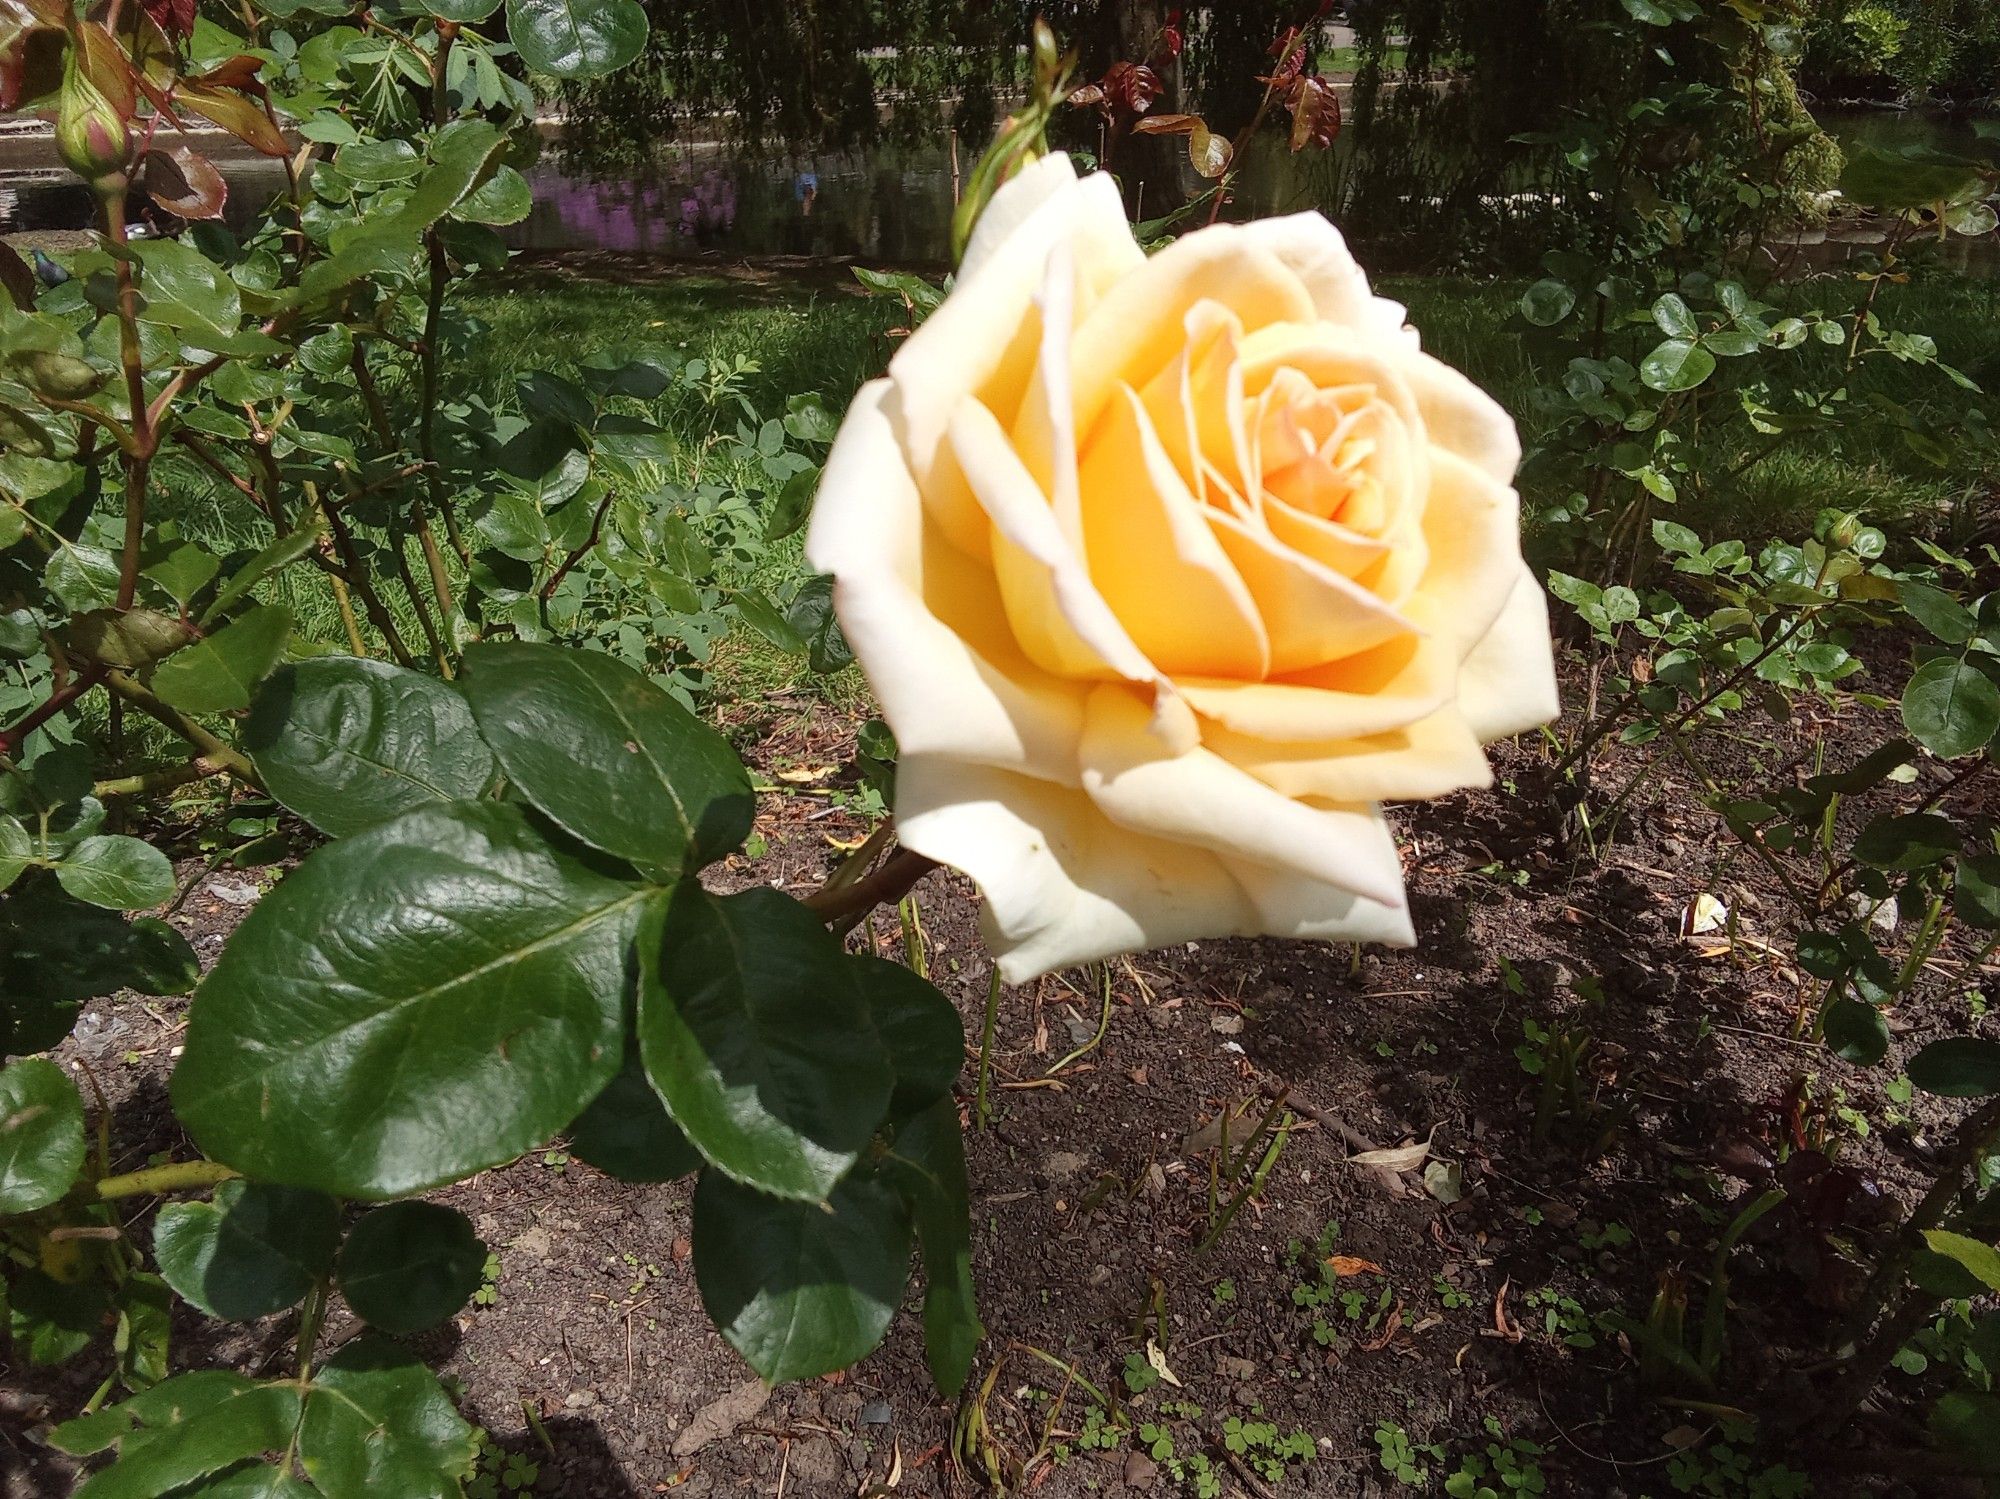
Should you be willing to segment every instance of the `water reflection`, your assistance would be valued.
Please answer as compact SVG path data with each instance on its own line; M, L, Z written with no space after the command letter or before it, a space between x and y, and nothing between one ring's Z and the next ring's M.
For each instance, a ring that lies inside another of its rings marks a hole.
M529 173L536 197L529 218L500 232L511 247L534 251L588 250L657 257L788 256L933 266L948 261L954 177L943 149L802 157L776 161L742 161L711 148L678 151L641 176L603 183L574 174L553 150ZM87 228L92 218L92 194L55 165L50 141L15 137L0 144L0 231ZM1916 140L1945 149L1972 149L1972 124L1912 112L1823 110L1820 117L1837 139L1893 146ZM1268 211L1304 207L1339 189L1339 152L1317 164L1277 152L1266 174L1260 161L1244 185L1244 201ZM259 157L217 155L230 189L226 218L243 229L285 184L281 164ZM1948 246L1952 264L1972 275L2000 275L2000 236ZM1807 246L1806 263L1831 264L1880 237L1860 228Z

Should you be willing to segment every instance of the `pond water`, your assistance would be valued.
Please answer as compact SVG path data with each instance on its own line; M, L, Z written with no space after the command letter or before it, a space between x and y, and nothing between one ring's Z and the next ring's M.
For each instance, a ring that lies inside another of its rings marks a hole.
M530 251L583 250L661 257L748 256L849 257L884 263L937 264L946 261L954 179L950 157L941 148L751 161L736 160L717 148L677 151L637 178L601 183L566 172L553 150L531 173L536 203L528 220L502 231L510 246ZM55 163L50 140L16 135L0 143L0 231L83 228L91 221L92 195ZM1980 149L1970 121L1911 111L1823 108L1819 117L1836 139L1893 148L1911 142L1968 154ZM274 162L239 156L218 156L231 189L230 218L241 224L284 183ZM1968 274L2000 277L2000 235L1976 242L1960 240L1946 247L1951 260ZM1869 240L1864 234L1811 247L1815 262L1837 261ZM1278 198L1297 200L1305 184L1272 184Z

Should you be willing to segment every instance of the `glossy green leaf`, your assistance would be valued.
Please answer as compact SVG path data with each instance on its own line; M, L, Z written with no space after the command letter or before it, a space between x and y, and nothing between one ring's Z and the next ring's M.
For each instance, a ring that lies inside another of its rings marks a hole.
M30 1057L0 1068L0 1216L20 1215L44 1207L64 1197L82 1170L86 1149L83 1108L76 1087L57 1065L45 1059Z
M638 1027L645 1069L687 1138L723 1173L774 1194L816 1200L824 1197L855 1163L884 1115L894 1082L890 1062L838 943L804 906L765 886L717 897L690 880L653 904L640 928Z
M416 175L423 165L423 158L409 141L392 137L378 140L360 140L341 146L334 154L332 165L345 177L365 185L377 185L406 180Z
M2000 1249L1979 1240L1945 1230L1931 1229L1924 1232L1925 1242L1932 1251L1955 1261L1982 1283L1989 1291L2000 1291Z
M666 1111L662 1100L646 1077L635 1039L628 1047L625 1062L620 1071L570 1128L569 1148L576 1157L618 1179L633 1182L663 1182L683 1177L702 1165L702 1159Z
M493 802L425 808L322 849L258 904L236 933L196 996L172 1094L178 1116L205 1153L259 1178L367 1199L408 1195L508 1160L566 1127L615 1074L621 1050L630 935L642 892L553 847L519 809Z
M338 1276L341 1292L356 1315L384 1331L401 1334L416 1332L441 1323L463 1308L480 1284L487 1251L465 1215L440 1204L407 1200L379 1208L363 1216L350 1231L339 1252Z
M1933 1042L1920 1049L1910 1060L1906 1070L1913 1085L1936 1096L1963 1098L2000 1095L2000 1041L1976 1037L1952 1037Z
M256 606L218 631L179 650L154 670L151 689L168 704L191 714L213 714L248 709L257 686L275 668L283 654L293 623L290 611L280 605Z
M62 546L50 559L44 571L44 582L50 593L73 615L114 607L119 585L119 562L116 554L95 546L74 544Z
M598 78L632 62L644 47L647 31L646 11L634 0L507 0L508 35L530 69L559 79Z
M1692 312L1682 297L1672 292L1657 298L1651 309L1653 319L1662 334L1673 340L1693 341L1699 337L1699 326Z
M122 835L96 835L86 838L64 854L54 867L58 879L66 892L90 904L113 910L138 910L161 905L175 894L176 882L172 864L163 853L139 839Z
M984 1330L978 1318L972 1277L968 1188L962 1136L955 1104L946 1096L898 1127L885 1162L885 1172L912 1208L926 1281L923 1315L928 1366L940 1391L951 1398L962 1388Z
M896 1116L911 1116L947 1095L964 1064L965 1029L956 1009L934 986L902 964L870 956L856 956L849 959L876 1030L888 1052L896 1078L890 1106Z
M68 898L52 880L30 877L0 901L0 1055L19 1055L53 1048L68 1033L81 1001L126 987L157 995L186 993L199 978L199 965L185 938L166 923L150 916L126 920L112 912Z
M459 1481L478 1455L478 1433L461 1416L436 1377L414 1354L385 1339L367 1335L345 1346L315 1372L300 1432L300 1457L323 1499L453 1499L464 1493Z
M154 1225L154 1254L162 1276L178 1295L211 1316L230 1321L254 1320L296 1304L330 1268L339 1236L338 1208L332 1199L318 1192L233 1180L218 1185L210 1201L173 1202L161 1208Z
M1640 364L1640 378L1648 388L1665 393L1684 391L1698 387L1715 371L1716 358L1702 347L1683 339L1670 339L1655 347Z
M1904 691L1901 708L1904 725L1916 739L1941 759L1953 759L1973 753L1991 741L2000 726L2000 686L1965 661L1941 657L1924 664L1911 678Z
M475 719L516 791L575 837L642 867L677 872L706 864L738 846L751 828L754 805L748 774L726 741L640 672L600 652L509 642L468 648L462 687Z
M1824 1038L1830 1049L1842 1059L1857 1065L1872 1066L1886 1055L1890 1040L1886 1022L1874 1005L1843 996L1831 1001L1824 1013Z
M113 1297L116 1317L113 1333L113 1351L120 1380L129 1390L143 1390L166 1378L174 1295L162 1277L138 1270L126 1276Z
M693 1242L696 1282L710 1318L762 1379L772 1383L809 1378L849 1366L878 1346L902 1297L909 1269L909 1229L903 1203L880 1179L862 1173L839 1184L825 1205L770 1197L711 1170L703 1173L693 1204Z
M418 0L418 8L437 19L453 21L463 25L483 21L499 7L500 0Z
M82 1454L116 1447L119 1461L91 1476L75 1493L75 1499L156 1499L287 1445L300 1419L301 1392L291 1382L260 1383L226 1371L204 1370L171 1378L113 1409L58 1426L51 1441L63 1450Z
M258 694L244 733L245 748L273 796L328 835L347 837L423 805L477 799L491 786L498 769L463 698L452 687L420 673L372 659L330 655L279 669Z

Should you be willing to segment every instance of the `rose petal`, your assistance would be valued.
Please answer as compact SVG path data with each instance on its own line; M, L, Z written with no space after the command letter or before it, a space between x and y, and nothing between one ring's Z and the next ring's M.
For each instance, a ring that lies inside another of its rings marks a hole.
M1255 683L1189 678L1177 680L1176 689L1197 714L1247 736L1281 742L1335 741L1392 732L1427 717L1448 702L1456 686L1459 653L1448 643L1429 637L1409 637L1355 657L1279 681Z
M1206 748L1198 747L1176 754L1153 734L1151 705L1129 689L1103 686L1088 699L1081 749L1084 788L1105 816L1122 828L1244 861L1272 866L1377 902L1401 903L1402 876L1392 841L1378 837L1379 817L1370 809L1313 806L1278 793Z
M1018 985L1044 973L1128 952L1206 938L1261 934L1410 944L1410 928L1405 908L1364 901L1345 890L1300 879L1295 873L1221 858L1201 849L1142 836L1109 822L1084 794L1002 771L906 755L899 765L895 802L899 838L907 847L960 870L974 880L983 895L982 930L1005 982ZM1384 825L1366 836L1387 841Z
M1210 512L1212 529L1254 599L1268 635L1272 674L1287 675L1364 652L1416 631L1418 627L1367 589L1286 546L1269 534L1226 514Z
M1204 518L1203 511L1168 458L1135 392L1126 386L1112 404L1092 441L1082 464L1083 521L1090 572L1111 609L1146 656L1168 675L1187 673L1259 679L1270 670L1271 648L1250 592Z
M1554 721L1562 713L1556 681L1546 595L1524 562L1499 618L1465 658L1458 685L1458 708L1474 734L1486 744Z
M1083 691L1034 667L1012 640L992 571L960 553L923 524L921 502L882 406L896 397L890 382L877 379L859 392L827 461L807 540L807 561L817 570L835 575L837 614L904 754L936 754L1001 766L1076 785Z
M1211 724L1204 730L1203 742L1210 750L1283 795L1345 803L1430 799L1461 789L1490 786L1493 776L1480 742L1456 708L1445 708L1407 727L1385 734L1345 740L1283 743L1254 739Z
M1511 484L1521 459L1521 447L1515 423L1500 404L1460 372L1427 355L1416 355L1399 367L1418 406L1429 438L1435 446L1472 463L1500 484Z
M1352 256L1338 230L1316 211L1254 221L1242 227L1250 242L1278 259L1296 275L1314 302L1316 317L1415 349L1416 333L1405 328L1406 309L1399 303L1372 294L1366 276Z
M1429 566L1404 611L1428 630L1456 643L1461 657L1493 627L1514 588L1519 568L1519 501L1516 492L1462 458L1442 451L1432 453L1430 489L1423 528L1429 548Z
M951 294L899 349L888 370L902 398L891 413L900 425L898 436L930 513L956 544L973 556L985 556L986 526L946 439L952 413L968 395L978 394L1011 425L1037 363L1041 326L1033 304L1055 247L1067 246L1079 296L1090 302L1146 261L1132 239L1115 182L1100 173L1037 197L1062 171L1048 167L1045 175L1024 174L1004 186L993 200L1005 216L979 245L979 261L962 272ZM1034 198L1032 210L1017 216L1008 204L1017 187L1021 205ZM1001 229L1009 219L1018 219L1003 236Z

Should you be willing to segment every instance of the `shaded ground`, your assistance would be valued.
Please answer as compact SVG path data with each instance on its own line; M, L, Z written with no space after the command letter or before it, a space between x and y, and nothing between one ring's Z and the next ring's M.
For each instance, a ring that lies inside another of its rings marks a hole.
M1077 974L1005 994L996 1029L991 1127L968 1134L977 1276L989 1335L974 1374L996 1464L1022 1464L1037 1495L1438 1493L1465 1453L1512 1442L1552 1495L1778 1494L1736 1474L1715 1408L1663 1407L1640 1397L1629 1354L1597 1314L1644 1311L1664 1272L1688 1270L1698 1305L1717 1232L1760 1186L1727 1174L1781 1132L1785 1093L1808 1072L1835 1149L1894 1183L1929 1149L1920 1110L1885 1097L1891 1071L1855 1072L1785 1034L1811 984L1762 944L1766 890L1739 867L1684 783L1660 777L1602 864L1558 862L1544 804L1530 797L1543 749L1503 747L1495 790L1400 812L1420 947L1406 954L1259 941L1202 942L1115 966L1103 1043L1098 994ZM558 1146L441 1194L470 1215L498 1258L490 1296L424 1345L503 1447L539 1463L535 1492L576 1496L970 1494L977 1485L948 1462L954 1412L927 1384L916 1317L899 1316L884 1349L847 1374L762 1396L701 1313L688 1262L687 1187L630 1188L567 1158ZM854 726L802 696L738 709L733 729L774 786L759 808L764 857L730 865L724 878L814 888L864 828L839 780ZM1794 1243L1754 1239L1739 1255L1721 1400L1783 1400L1783 1379L1834 1319L1840 1285ZM162 1099L185 1004L97 1003L64 1053L91 1066L117 1107L121 1166L181 1147ZM96 1351L66 1371L8 1372L0 1463L13 1464L13 1494L62 1494L69 1481L40 1464L30 1427L75 1410L106 1367ZM930 970L977 1036L988 975L969 886L934 874L916 896ZM1230 1101L1257 1100L1232 1130L1238 1151L1274 1091L1289 1089L1290 1123L1261 1187L1206 1253L1216 1116ZM1528 1023L1587 1040L1579 1116L1559 1110L1543 1143L1533 1137L1540 1083L1517 1053ZM175 1367L219 1360L254 1370L285 1356L291 1327L283 1318L245 1329L183 1328ZM210 875L174 917L208 959L270 872ZM1946 951L1926 998L1895 1017L1909 1045L1969 1027L1967 953ZM1850 1493L1854 1433L1820 1433L1815 1493ZM1682 911L1705 891L1736 909L1737 938L1681 936ZM1781 761L1814 733L1864 743L1863 725L1817 723L1809 713L1776 728ZM1356 1146L1429 1145L1403 1172L1349 1163ZM899 923L886 911L856 938L900 956ZM1412 1446L1400 1481L1381 1462L1400 1434ZM1640 752L1615 750L1600 775L1622 780ZM1180 1388L1150 1376L1149 1344ZM1099 1402L1128 1407L1130 1433Z

